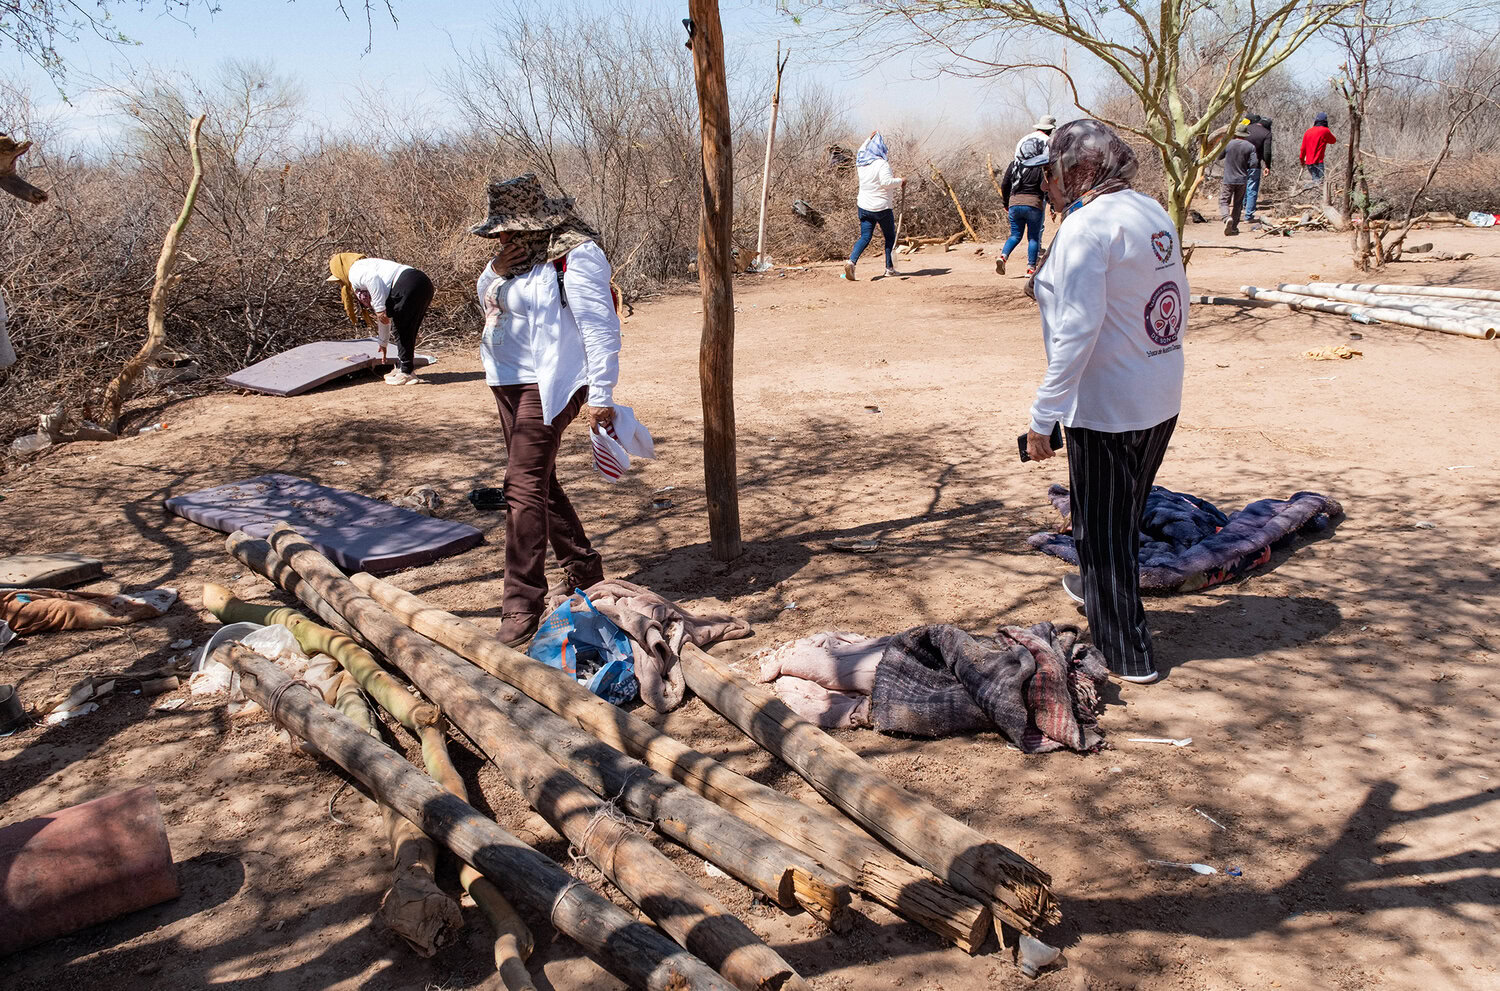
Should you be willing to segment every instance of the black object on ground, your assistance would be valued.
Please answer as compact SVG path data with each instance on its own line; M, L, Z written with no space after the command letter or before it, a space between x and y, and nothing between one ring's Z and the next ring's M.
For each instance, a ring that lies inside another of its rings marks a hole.
M476 510L484 512L493 512L505 509L507 504L502 489L495 487L480 487L472 490L468 495L469 500Z

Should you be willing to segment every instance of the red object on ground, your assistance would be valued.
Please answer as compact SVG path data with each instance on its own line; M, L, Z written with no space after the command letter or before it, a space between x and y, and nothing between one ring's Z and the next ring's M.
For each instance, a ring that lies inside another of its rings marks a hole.
M142 786L0 829L0 955L12 953L44 941L177 897L180 891L159 804L152 786Z
M1324 162L1326 146L1337 143L1336 138L1328 127L1321 125L1314 125L1305 132L1301 146L1301 161L1303 165L1320 164Z

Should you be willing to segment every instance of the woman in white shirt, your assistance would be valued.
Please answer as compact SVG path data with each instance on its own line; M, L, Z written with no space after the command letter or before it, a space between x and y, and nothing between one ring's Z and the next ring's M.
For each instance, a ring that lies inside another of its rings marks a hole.
M507 448L504 490L508 512L500 640L516 648L525 644L537 630L547 595L545 561L549 542L565 575L568 589L587 588L604 579L602 564L556 475L555 462L563 431L584 410L590 429L607 429L614 419L613 389L617 381L620 328L610 284L611 268L597 241L598 235L573 212L571 199L546 197L537 176L530 174L488 184L489 217L471 229L478 236L499 239L502 248L480 275L476 289L487 319L480 348L487 382L495 397Z
M1039 305L1049 366L1031 411L1027 445L1030 456L1039 461L1053 456L1048 436L1059 421L1067 427L1073 537L1080 561L1079 574L1064 577L1065 591L1085 608L1093 639L1117 674L1131 683L1151 683L1158 678L1139 588L1139 523L1144 503L1161 464L1180 411L1184 368L1182 342L1187 320L1188 286L1174 224L1158 202L1130 188L1138 166L1133 152L1117 134L1099 121L1081 120L1059 126L1050 139L1043 191L1064 220L1028 288Z
M433 286L427 275L416 268L393 261L346 252L333 255L328 262L331 274L327 281L341 283L343 305L351 324L358 330L362 321L369 327L372 315L382 360L386 358L387 344L393 328L397 341L397 366L385 378L385 383L396 386L413 384L418 381L413 371L417 334L433 297Z
M895 219L894 215L895 191L905 184L905 178L894 177L887 159L887 148L880 132L873 132L857 152L856 161L859 184L857 204L861 233L854 246L849 261L844 267L842 277L852 281L856 279L855 268L859 258L871 240L876 225L881 229L885 247L885 276L894 276L893 253L895 237Z

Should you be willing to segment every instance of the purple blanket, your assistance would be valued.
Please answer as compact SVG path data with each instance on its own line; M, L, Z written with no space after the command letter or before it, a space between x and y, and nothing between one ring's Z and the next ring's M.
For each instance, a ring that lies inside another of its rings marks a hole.
M1143 592L1165 593L1193 591L1228 581L1266 562L1273 548L1290 542L1298 533L1323 531L1344 514L1341 505L1330 497L1314 492L1299 492L1286 500L1261 499L1226 517L1210 503L1196 497L1153 486L1141 519L1140 581ZM1041 532L1028 539L1029 545L1077 566L1078 558L1070 533ZM1049 499L1067 522L1071 515L1068 489L1059 485L1049 487Z

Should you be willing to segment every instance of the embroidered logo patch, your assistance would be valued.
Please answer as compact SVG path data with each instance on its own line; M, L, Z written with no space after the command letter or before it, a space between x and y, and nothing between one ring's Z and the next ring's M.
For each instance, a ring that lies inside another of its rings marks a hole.
M1158 345L1169 345L1177 342L1182 328L1182 300L1176 281L1168 281L1160 285L1153 294L1145 309L1145 329L1149 338Z
M1151 244L1156 257L1162 262L1166 262L1171 256L1173 244L1173 236L1172 232L1164 230L1151 235Z

